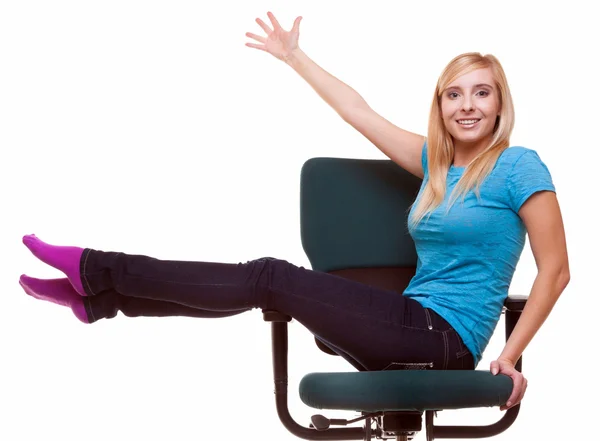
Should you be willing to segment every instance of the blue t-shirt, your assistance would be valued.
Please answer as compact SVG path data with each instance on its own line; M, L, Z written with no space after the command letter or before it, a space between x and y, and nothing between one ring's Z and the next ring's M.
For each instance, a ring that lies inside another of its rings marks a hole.
M526 232L526 227L517 213L524 202L534 193L545 190L555 191L551 176L546 166L534 150L516 146L507 148L499 157L492 171L480 186L480 201L472 189L468 192L462 205L462 196L456 200L447 215L445 214L450 194L466 168L451 166L448 173L446 194L443 203L430 214L423 218L411 235L414 241L418 257L416 272L403 294L440 314L458 333L478 364L499 320L514 272L524 247ZM422 159L424 179L415 203L411 209L411 216L429 177L425 142L423 148Z

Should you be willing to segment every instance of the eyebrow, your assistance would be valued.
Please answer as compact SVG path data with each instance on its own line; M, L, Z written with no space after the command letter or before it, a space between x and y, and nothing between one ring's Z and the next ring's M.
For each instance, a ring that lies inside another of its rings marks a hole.
M492 89L494 88L490 85L486 83L479 83L475 85L474 88L485 87ZM443 91L446 91L454 89L462 89L458 86L452 86L447 88Z

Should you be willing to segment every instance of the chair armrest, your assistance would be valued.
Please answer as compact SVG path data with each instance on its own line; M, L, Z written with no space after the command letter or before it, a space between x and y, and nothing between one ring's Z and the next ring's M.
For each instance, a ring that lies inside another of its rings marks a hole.
M516 325L527 302L528 296L520 295L509 295L505 301L503 311L505 315L505 339L507 342ZM517 361L515 368L517 371L522 372L522 356Z
M522 295L509 295L504 302L504 306L505 310L518 312L522 312L528 299L528 296Z
M292 317L274 310L262 310L263 314L263 317L264 321L271 322L290 322L292 319Z

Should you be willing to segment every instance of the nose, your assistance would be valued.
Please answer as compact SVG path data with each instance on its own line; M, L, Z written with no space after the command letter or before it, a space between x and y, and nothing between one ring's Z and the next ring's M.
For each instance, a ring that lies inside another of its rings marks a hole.
M469 112L473 110L473 106L472 101L470 97L466 97L463 102L463 104L462 106L464 111Z

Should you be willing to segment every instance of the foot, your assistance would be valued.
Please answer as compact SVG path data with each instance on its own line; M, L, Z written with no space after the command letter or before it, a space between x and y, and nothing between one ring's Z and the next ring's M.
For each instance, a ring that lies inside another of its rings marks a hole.
M82 254L84 250L83 248L68 246L58 246L50 245L42 241L33 234L23 236L23 242L32 253L39 259L45 263L63 272L67 277L72 286L79 295L86 295L81 281L80 272L80 262Z
M47 280L33 278L22 274L20 278L19 283L27 294L35 298L48 301L60 305L70 307L76 317L83 323L90 323L84 305L84 299L76 292L71 283L67 278L53 279L45 279Z

